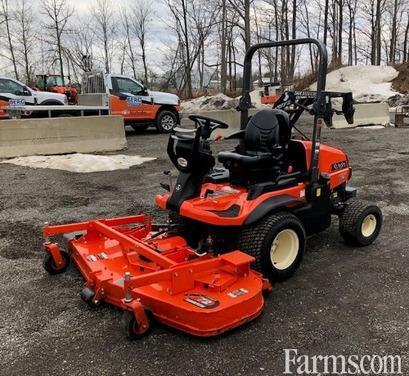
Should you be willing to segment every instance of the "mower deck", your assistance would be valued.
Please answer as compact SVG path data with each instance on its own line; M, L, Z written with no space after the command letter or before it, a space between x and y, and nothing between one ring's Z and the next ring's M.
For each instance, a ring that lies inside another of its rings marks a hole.
M271 287L260 274L250 269L253 257L239 251L234 251L217 257L210 254L198 255L180 236L169 236L152 232L151 218L143 215L45 227L43 233L46 238L60 234L72 234L68 246L72 259L86 281L86 286L82 294L83 299L92 304L103 301L132 312L134 321L131 326L135 335L143 335L149 328L148 312L159 321L196 336L213 336L243 324L255 318L262 312L264 301L262 291ZM56 272L65 266L61 251L56 243L45 242L44 247L50 254Z

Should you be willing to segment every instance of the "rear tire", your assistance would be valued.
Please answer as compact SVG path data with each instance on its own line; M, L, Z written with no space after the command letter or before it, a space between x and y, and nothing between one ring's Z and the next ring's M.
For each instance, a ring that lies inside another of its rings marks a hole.
M358 200L352 200L347 202L346 206L343 212L340 216L339 229L341 235L347 244L361 247L369 245L377 238L382 227L383 217L381 210L375 205L370 205Z
M156 126L157 130L161 133L170 133L172 130L177 124L177 117L175 113L171 111L167 110L161 110L158 115L156 121Z
M306 240L306 235L304 227L301 221L291 213L281 212L266 217L256 224L246 228L239 234L237 248L242 251L252 256L256 259L253 265L254 268L268 278L272 282L283 281L291 277L298 268L301 262L305 248Z

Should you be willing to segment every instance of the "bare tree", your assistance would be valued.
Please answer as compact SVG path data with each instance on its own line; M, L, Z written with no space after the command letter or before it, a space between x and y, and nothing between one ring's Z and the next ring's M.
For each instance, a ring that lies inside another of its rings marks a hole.
M125 32L126 40L127 44L126 53L128 56L133 75L133 76L136 80L137 77L136 60L136 54L134 51L132 28L129 14L127 10L128 9L122 9L121 14L123 28Z
M44 13L50 21L44 25L45 29L50 31L49 37L45 39L48 44L54 48L57 55L57 59L59 63L61 79L64 85L64 72L63 49L63 37L68 31L68 23L74 12L73 8L69 6L66 0L43 0L42 7Z
M24 68L25 79L29 83L31 83L33 79L32 75L33 71L32 53L35 46L36 36L34 28L34 18L32 6L28 2L27 0L20 0L17 4L17 8L15 12L16 27L18 38L16 42L16 50L21 58L20 60Z
M132 24L135 36L138 39L141 51L141 55L144 72L144 76L145 84L148 85L148 71L146 53L147 32L148 32L152 11L149 5L145 2L139 1L141 2L136 2L132 9Z
M2 21L4 24L6 29L7 45L10 55L9 59L10 59L13 65L14 73L16 79L18 80L19 78L17 67L17 63L15 54L15 50L12 38L11 31L11 25L12 18L8 0L1 0L1 17Z
M77 24L74 28L73 36L70 40L70 52L69 56L74 67L84 72L89 72L93 70L94 66L94 55L93 48L95 43L93 29L92 31L91 20L87 17L79 19Z
M234 26L240 28L242 31L242 37L244 42L245 52L249 49L251 45L251 23L250 14L251 6L254 0L227 0L230 7L238 14L240 22L236 22Z
M348 16L349 20L348 25L348 65L357 64L356 47L356 20L357 4L357 0L346 0L346 5L348 9Z
M199 0L167 0L169 9L174 18L174 24L172 28L176 32L178 44L178 57L183 67L183 72L179 91L184 90L187 97L191 98L193 95L192 70L198 58L201 53L206 41L217 21L216 21L219 9L203 3Z
M397 40L399 31L398 28L398 15L400 11L401 5L401 0L393 0L392 4L392 8L390 12L391 14L391 24L390 33L389 62L391 63L395 63L396 59Z
M220 40L220 79L221 91L225 94L227 90L227 25L227 7L226 0L221 0L221 17L219 30Z
M407 12L407 19L406 26L404 34L403 49L403 62L407 62L409 59L408 46L409 28L409 9Z
M114 40L116 29L116 23L114 15L114 9L112 5L111 0L97 0L95 7L92 8L92 14L94 18L96 26L96 35L99 40L102 44L103 48L103 56L105 71L106 73L110 73L111 69L111 64L113 56L114 44Z
M375 34L375 41L374 39L375 45L375 62L373 62L377 65L381 65L381 48L382 38L381 40L382 32L382 16L383 14L385 1L383 0L376 0L375 26L374 30Z
M337 0L338 6L338 18L339 16L338 23L338 51L337 62L337 66L342 66L342 62L343 62L342 58L343 50L343 26L344 4L344 0Z

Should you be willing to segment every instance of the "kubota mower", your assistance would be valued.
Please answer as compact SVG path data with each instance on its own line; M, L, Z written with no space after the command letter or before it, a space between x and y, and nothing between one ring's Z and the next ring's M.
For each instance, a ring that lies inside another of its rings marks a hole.
M169 192L155 197L156 206L170 211L168 223L162 225L152 224L150 216L143 215L45 227L43 232L46 237L44 267L51 275L64 272L72 259L87 283L80 296L91 306L103 301L124 309L124 325L129 338L137 338L147 332L152 318L196 336L212 336L236 327L257 317L263 309L263 293L271 289L269 281L281 281L291 276L299 266L305 249L306 236L330 227L332 214L339 216L341 234L348 243L358 246L370 245L380 233L383 215L377 206L365 204L355 199L356 190L347 186L352 171L344 151L320 144L321 129L332 118L331 97L343 97L342 111L349 122L353 120L352 97L348 94L325 92L327 53L324 45L312 38L254 45L247 51L244 66L243 94L239 107L241 114L241 130L225 138L239 140L235 150L218 153L218 160L224 167L215 167L215 158L212 153L210 138L215 130L228 128L223 122L199 116L190 116L195 128L174 128L168 140L168 155L180 174L174 184L169 173L169 184L161 184ZM284 93L271 110L262 110L249 119L251 70L251 60L257 49L304 44L315 43L320 54L319 75L317 93ZM312 141L302 134L302 140L291 136L296 122L304 110L314 115ZM66 234L67 252L47 239L58 234Z

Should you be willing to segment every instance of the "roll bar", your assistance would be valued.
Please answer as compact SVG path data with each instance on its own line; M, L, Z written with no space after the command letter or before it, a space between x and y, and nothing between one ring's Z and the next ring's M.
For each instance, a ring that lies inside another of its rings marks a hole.
M314 118L314 126L313 130L310 175L311 183L316 183L319 178L318 164L321 138L321 128L324 123L323 119L325 112L326 97L325 92L328 58L326 46L319 40L311 38L298 39L283 41L276 41L257 44L253 45L247 50L244 61L243 83L242 96L237 109L241 112L241 120L240 129L245 129L248 122L248 110L251 106L250 90L251 88L252 58L257 50L267 48L275 48L285 46L292 46L306 44L313 44L317 46L319 54L319 66L318 73L317 94L316 99L313 105L315 115Z

